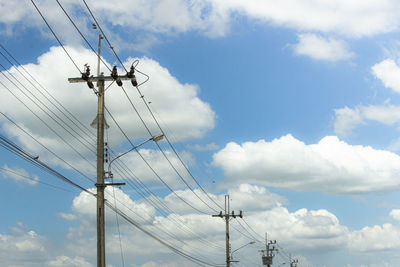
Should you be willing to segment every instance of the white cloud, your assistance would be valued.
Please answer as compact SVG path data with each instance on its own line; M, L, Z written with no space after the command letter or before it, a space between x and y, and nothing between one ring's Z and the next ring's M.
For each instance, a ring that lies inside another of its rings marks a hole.
M336 118L335 116L334 129L335 133L342 135L347 135L352 132L352 130L358 126L359 125L363 123L363 119L358 108L354 109L351 109L347 107L342 108L334 110L335 114Z
M370 252L368 253L390 251L394 249L400 249L400 227L397 225L393 225L389 223L386 223L382 225L376 225L371 227L367 226L357 231L353 231L349 236L349 250L356 252Z
M345 60L353 57L355 55L347 49L347 45L343 41L330 38L331 39L326 39L322 37L318 36L314 34L301 34L297 37L299 38L299 42L293 46L294 52L299 55L305 55L317 60L336 61Z
M256 213L249 216L245 217L248 222L257 233L263 233L268 232L269 239L276 239L282 247L290 251L318 251L320 252L340 249L340 247L346 244L348 232L348 229L340 224L339 221L335 215L326 210L314 210L300 209L294 212L290 212L284 207L277 207L270 210Z
M312 210L302 209L292 212L281 206L284 198L278 195L270 193L265 188L258 186L245 184L236 188L230 189L229 193L233 200L231 204L231 209L245 208L244 218L258 234L268 231L271 239L278 239L279 244L291 251L311 251L326 252L335 249L340 249L347 240L348 231L346 227L342 226L336 216L326 210ZM165 197L166 203L178 213L169 214L168 218L161 216L155 216L152 224L143 227L155 233L166 241L189 253L201 255L207 255L207 260L217 262L223 262L224 256L224 245L225 225L222 219L178 209L179 201L170 201L169 197ZM120 228L125 259L135 258L136 266L146 266L163 261L166 266L192 266L187 262L176 256L156 241L140 233L132 226L120 220ZM86 214L94 214L94 204L88 202L85 195L81 194L74 199L73 209L81 225L76 227L71 227L68 242L68 248L74 248L77 256L88 257L92 254L84 255L81 248L85 247L85 251L94 251L95 242L93 238L95 232L91 224L87 224ZM119 259L119 243L114 223L108 222L107 227L107 236L108 244L107 251L111 264ZM239 247L250 240L239 233L236 229L243 230L236 221L240 218L231 221L231 237L232 247ZM187 189L187 194L183 192L178 192L193 203L200 205L200 201ZM241 251L251 258L260 256L256 249L251 249ZM218 202L223 202L224 194L214 196ZM172 235L185 242L175 241ZM133 220L139 220L138 216L132 215ZM108 214L107 216L115 220L114 216ZM134 209L136 205L127 203ZM125 194L120 192L119 197ZM246 212L253 210L259 212ZM241 225L245 225L242 220Z
M271 209L284 204L288 204L288 200L279 195L269 192L265 187L247 184L240 184L237 188L233 188L228 190L228 194L232 200L232 206L235 207L236 211L241 210L248 212L260 210L266 210ZM223 204L224 199L220 197L218 201Z
M140 156L136 151L120 158L128 166L143 166L140 168L135 168L133 172L141 181L150 184L157 184L162 183L150 168L149 169L142 159L141 156L149 163L155 172L161 175L161 179L174 189L186 187L185 183L182 181L181 176L190 186L195 187L193 180L189 176L186 170L174 153L169 150L165 150L164 153L177 171L177 172L172 168L169 162L165 158L161 151L159 151L148 149L139 149ZM186 165L187 162L191 162L192 158L190 154L182 152L179 155ZM114 170L113 173L115 179L120 179L123 177L131 177L131 174L127 175L123 173L119 173ZM180 176L176 173L180 173Z
M146 32L170 34L192 31L200 32L210 36L223 36L230 32L230 25L233 17L239 14L248 18L277 26L303 31L315 31L340 34L353 37L367 36L396 31L399 26L398 17L400 13L400 7L396 0L372 0L368 1L352 0L340 0L333 2L310 0L297 1L289 0L250 0L246 1L230 0L223 1L213 0L202 0L198 1L180 0L156 1L124 0L112 4L108 1L102 0L95 3L88 2L97 17L109 27L118 26ZM30 4L28 9L24 6L14 4L15 3L2 3L0 21L10 27L21 24L25 26L38 25L38 16ZM53 1L41 1L39 6L50 19L51 24L66 26L66 17L60 13L58 6ZM65 6L74 17L76 10L80 10L75 2L65 2ZM12 14L7 10L13 10Z
M174 138L179 141L201 137L209 130L213 128L215 115L210 106L198 98L199 87L191 84L182 84L165 69L152 59L142 58L138 67L150 76L150 80L141 87L142 92L164 123L174 130ZM68 160L73 159L77 167L89 171L94 171L93 167L75 153L66 143L69 144L91 162L95 162L95 139L93 135L89 138L85 129L81 130L74 126L59 110L55 108L39 93L28 83L23 80L15 70L9 70L24 83L38 99L49 106L54 113L51 113L44 108L55 120L60 121L58 117L73 127L73 131L65 126L64 127L75 136L80 135L76 140L67 131L56 123L2 76L0 80L17 95L52 128L58 133L60 137L56 135L37 119L6 90L0 90L0 103L4 112L8 114L31 134L49 148ZM60 47L54 47L38 58L38 63L23 65L27 70L40 81L49 92L88 127L96 115L97 111L96 105L97 101L96 97L85 84L69 84L66 78L79 76L73 65L59 58L67 60L66 56ZM127 135L132 139L145 138L148 134L138 118L120 87L112 86L107 90L106 105ZM65 165L11 124L5 121L2 126L6 133L11 136L17 136L24 147L31 151L37 152L44 161ZM153 135L160 133L138 94L129 83L125 83L125 88ZM96 58L91 51L81 48L65 47L80 67L87 62L92 66L96 66ZM108 115L105 116L110 126L109 133L110 138L109 143L113 149L119 147L125 138ZM137 74L139 82L143 81L144 77ZM128 64L132 63L133 59L129 59ZM61 141L60 136L66 141ZM14 108L21 105L19 109ZM45 106L39 103L41 107ZM85 143L86 147L81 143Z
M400 221L400 209L394 209L390 212L390 216L395 219L395 220Z
M351 133L353 129L369 120L378 122L387 125L392 125L399 124L400 120L400 106L390 104L390 100L386 100L383 105L359 105L352 109L347 107L335 109L335 118L334 127L335 133L342 135L347 135ZM400 68L393 59L388 59L376 64L371 69L373 75L382 82L385 87L390 89L397 93L400 93ZM390 145L390 149L398 150L398 144L395 142Z
M265 187L247 184L241 184L238 186L227 190L232 200L231 206L237 213L241 210L247 212L270 209L288 203L287 199L279 195L269 192ZM173 207L174 211L180 214L188 214L193 213L193 209L181 201L175 194L172 193L164 197L164 200L169 207ZM189 203L193 204L195 207L201 210L207 210L210 208L199 200L199 198L192 192L188 189L184 190L179 190L175 191L177 195ZM200 189L195 189L194 192L210 206L219 211L224 204L225 199L225 195L216 195L208 193L210 198L220 205L220 208L208 198L205 195Z
M255 0L246 1L230 0L222 3L226 9L242 12L249 17L272 23L276 25L301 30L341 33L350 36L365 36L392 31L398 29L397 14L400 12L398 2L389 0L381 1L377 0L367 1L352 0L348 1L344 0L340 0L333 2L313 0L296 1L290 0L271 0L267 1Z
M85 260L84 258L77 256L73 258L71 258L67 256L59 256L54 260L49 262L48 265L48 266L59 267L92 267L95 266Z
M38 235L35 231L27 230L25 226L21 223L18 223L18 225L12 228L10 233L4 234L0 234L0 258L3 266L41 266L45 260L47 256L47 252L46 247L47 240L42 236Z
M150 223L154 220L155 214L155 209L151 206L145 203L139 203L134 201L126 194L122 190L118 188L106 187L105 192L105 199L114 205L114 193L117 200L116 204L120 210L129 216L135 217L140 223L145 224ZM95 221L96 215L96 198L89 194L85 192L81 192L79 196L74 199L73 202L72 208L81 218L85 218L85 220L90 220ZM111 225L115 224L115 218L109 215L107 223ZM113 212L106 207L106 212L113 215ZM97 191L94 189L90 189L88 190L95 193Z
M349 194L399 190L400 183L397 177L400 170L400 157L391 152L358 145L353 146L341 141L336 136L326 136L316 144L307 145L290 135L287 135L269 142L262 140L255 142L246 142L241 145L233 142L229 143L221 150L213 155L213 165L222 168L228 183L240 183L244 181L266 185L305 191L319 191L327 193L344 194Z
M2 173L3 178L9 178L19 183L26 183L30 185L36 185L40 179L35 175L34 174L31 178L29 174L25 169L21 168L11 168L6 165L4 165L0 170Z
M398 65L391 59L387 59L375 65L372 68L372 72L375 76L377 78L381 80L385 87L389 88L398 93L400 93L400 69Z
M365 124L368 120L372 121L376 121L383 124L388 125L392 125L399 124L400 120L400 106L397 106L389 104L383 105L371 105L367 106L359 105L353 109L346 107L334 110L335 112L335 116L334 129L335 133L342 135L347 135L351 133L353 129L362 124Z

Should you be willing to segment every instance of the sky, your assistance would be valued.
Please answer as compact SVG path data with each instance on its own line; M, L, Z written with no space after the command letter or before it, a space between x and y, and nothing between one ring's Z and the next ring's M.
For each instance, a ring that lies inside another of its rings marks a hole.
M260 249L265 249L265 238L276 240L278 249L273 266L289 266L289 256L299 261L298 266L391 267L400 265L400 47L400 2L393 0L340 0L330 1L308 0L178 0L150 1L60 0L10 1L0 0L0 136L12 141L28 153L91 192L95 194L96 160L96 130L90 125L97 115L97 95L85 83L71 84L67 78L80 77L87 63L96 76L99 27L92 29L95 22L103 29L101 72L108 76L114 64L121 76L134 65L139 88L125 80L123 88L107 82L105 99L107 128L105 136L107 147L105 170L111 170L115 182L126 182L122 187L106 187L106 200L132 219L128 221L106 209L106 266L154 267L200 266L171 251L170 246L208 264L225 264L225 224L221 218L210 216L223 210L225 195L229 195L231 211L243 211L243 218L232 218L230 231L232 258L239 261L233 266L262 266ZM22 159L0 146L0 262L5 266L96 266L96 217L95 198ZM118 159L109 167L110 160L142 142L146 143ZM56 39L36 9L34 2L63 46ZM156 143L148 139L163 132L164 139ZM81 33L76 30L62 9L66 11Z

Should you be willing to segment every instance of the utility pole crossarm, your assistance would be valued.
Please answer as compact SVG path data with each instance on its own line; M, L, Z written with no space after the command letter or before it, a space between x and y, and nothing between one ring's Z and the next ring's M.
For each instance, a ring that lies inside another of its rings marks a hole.
M81 77L73 78L68 78L68 81L71 83L78 83L90 81L95 82L102 80L100 81L112 81L116 80L115 78L111 76L96 77L92 76L94 77L89 77L86 79ZM121 80L132 80L133 78L126 75L124 76L119 76L117 77Z

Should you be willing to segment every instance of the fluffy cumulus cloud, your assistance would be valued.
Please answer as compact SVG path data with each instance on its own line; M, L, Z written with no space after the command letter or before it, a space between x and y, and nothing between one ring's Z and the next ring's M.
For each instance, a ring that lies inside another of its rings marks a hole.
M275 0L263 1L257 0L245 1L229 0L221 4L227 9L241 11L250 17L270 22L277 25L302 30L307 30L327 32L335 32L352 36L357 36L370 35L394 30L398 28L397 15L400 11L400 7L397 2L388 0L383 2L378 0L368 1L363 1L353 0L349 1L343 0L332 2L313 0L296 1L288 0Z
M155 213L155 209L151 206L145 203L139 203L132 200L127 194L123 193L121 189L109 187L107 187L105 191L105 199L112 205L117 205L120 210L129 216L137 217L139 222L144 224L151 223L154 219ZM72 208L77 214L83 218L90 220L94 223L96 216L96 198L86 192L82 192L79 196L74 199L73 202ZM111 220L107 222L111 224L116 222L112 218L108 218ZM107 208L107 212L112 213L112 211ZM95 189L90 189L90 191L95 192ZM118 200L114 203L114 197ZM65 213L62 217L66 218Z
M358 126L364 124L368 121L375 121L381 123L385 125L398 125L400 121L400 107L390 104L386 104L382 105L367 105L369 106L359 105L353 109L346 107L338 109L335 109L335 116L334 129L335 133L342 135L348 135Z
M346 107L338 109L334 110L335 114L334 129L335 133L341 135L347 135L351 133L353 129L354 129L359 125L363 123L363 118L361 114L359 109L353 109Z
M97 98L86 84L69 84L66 78L80 76L72 64L66 62L66 56L60 47L53 47L48 51L39 57L37 63L27 64L23 67L32 74L51 95L47 94L40 86L33 87L31 83L26 81L13 67L9 71L13 76L5 72L1 75L0 80L4 85L0 93L2 111L7 114L20 124L28 133L40 141L43 145L67 159L75 159L76 166L93 172L94 167L91 163L95 157L95 130L89 126L96 116L97 110ZM138 66L141 70L150 75L150 80L141 87L142 93L159 119L173 129L175 140L184 140L201 137L209 130L213 128L215 115L210 106L199 98L199 87L192 84L182 84L157 62L148 58L142 58ZM149 138L150 134L146 130L121 88L113 85L107 90L106 99L106 106L122 129L132 140ZM17 136L25 148L40 153L40 158L56 163L63 164L40 145L33 141L25 134L11 123L3 121L2 127L9 136ZM153 135L159 134L160 132L138 93L127 81L124 88ZM80 67L87 63L96 67L96 58L91 51L81 48L65 47ZM107 112L106 119L110 127L108 131L110 137L109 145L114 148L119 147L126 139ZM79 122L63 109L64 107L70 111L75 117L79 118ZM137 74L138 82L143 82L145 77ZM62 103L63 108L57 104L53 97ZM108 71L102 66L102 70L108 75ZM132 63L134 59L129 59L127 65ZM13 94L19 98L22 102L16 99ZM20 66L19 71L25 71ZM38 115L39 119L34 114Z
M287 135L269 142L262 140L255 142L246 142L241 145L233 142L229 143L221 150L213 155L213 165L223 169L227 181L231 183L238 183L245 181L278 187L307 191L321 191L327 193L348 194L398 190L400 185L397 177L400 170L400 157L392 152L381 150L376 150L371 147L355 146L348 144L334 136L326 136L316 144L307 145L290 135Z
M299 42L293 46L294 52L299 55L305 55L317 60L334 61L346 60L354 56L354 54L348 50L345 43L342 41L330 38L331 39L326 39L322 37L318 36L314 34L301 34L298 36Z
M397 224L385 223L383 225L379 225L369 226L365 227L360 230L354 231L349 235L349 248L351 251L358 252L372 253L377 251L382 252L388 252L400 249L400 225L398 224L399 214L399 210L393 210L389 213L393 218L397 220Z
M84 258L80 257L76 256L78 257L71 258L67 256L59 256L54 260L50 261L48 264L48 266L55 267L91 267L95 266L85 260Z
M335 215L326 210L314 210L300 209L294 212L290 212L284 207L276 207L276 208L252 215L247 219L257 233L261 233L265 232L267 227L271 239L278 238L281 245L290 250L305 251L310 250L319 251L337 250L347 242L348 229L340 224L339 221Z
M42 236L38 235L35 231L31 230L27 230L25 226L21 223L17 223L19 224L11 229L10 233L4 234L0 234L0 257L2 260L2 265L7 266L42 266L44 260L48 257L46 247L47 240Z
M359 105L353 108L346 107L335 109L335 116L334 127L335 133L342 135L348 135L357 127L370 121L378 122L387 125L398 125L400 121L400 107L389 103L387 100L384 104L378 105ZM371 69L374 76L377 79L387 88L391 89L394 93L400 93L400 68L394 60L390 59L387 59L374 65ZM390 145L396 150L398 149L398 144L394 144Z
M359 230L351 231L345 226L341 225L339 219L332 213L326 209L312 210L303 208L291 212L282 205L282 197L268 192L265 187L243 184L228 191L232 198L241 200L250 198L245 206L251 206L257 202L270 201L271 205L258 204L255 212L245 213L244 219L238 218L231 220L231 248L238 248L253 239L264 240L260 233L268 232L268 238L277 240L282 249L298 254L301 263L306 263L305 255L331 253L336 250L346 250L351 253L367 253L379 251L384 252L400 248L400 228L397 220L395 224L386 223L380 226L365 227ZM82 193L73 200L72 207L73 216L62 216L69 220L75 220L69 231L61 249L66 254L58 254L45 238L30 230L26 230L22 224L13 228L10 234L0 234L1 258L9 260L5 265L30 266L92 266L96 253L95 231L94 225L95 197ZM154 234L165 242L186 253L213 263L224 263L224 248L225 224L223 219L204 214L182 212L171 206L174 212L164 216L155 213L147 205L139 207L144 200L133 200L124 192L116 190L117 205L144 229ZM119 218L118 232L114 213L106 212L107 224L106 230L107 240L107 262L113 266L121 265L120 245L123 249L125 263L134 266L196 266L195 264L177 256L157 241L144 234L132 225ZM260 261L258 249L263 248L262 243L248 246L235 256L248 266ZM136 212L148 216L150 223L144 222ZM398 219L399 210L393 210L390 214L394 219ZM189 193L186 198L196 204L196 198ZM212 196L219 202L223 200L224 194ZM159 200L169 205L173 204L166 197ZM232 201L232 209L236 208L236 201ZM121 245L118 233L121 232ZM112 191L108 189L106 196ZM113 198L109 196L109 202Z
M255 233L263 233L267 231L272 239L279 237L280 245L291 251L305 252L317 250L323 252L339 248L347 241L348 229L341 225L335 215L326 210L313 210L301 209L291 212L281 204L286 200L280 196L269 192L265 187L243 184L228 191L232 199L231 208L237 210L240 201L246 202L240 207L246 208L244 215L246 222L239 218L231 222L232 247L238 247L249 241L248 230L254 237L262 239ZM189 212L179 208L179 200L172 200L167 196L159 199L171 208L172 214L169 210L166 217L160 214L152 215L150 219L151 223L143 223L137 214L130 213L131 218L139 223L141 227L155 234L169 244L191 255L202 258L207 254L206 261L219 263L224 261L224 244L225 226L223 219L205 214L200 214L196 211ZM167 266L192 266L192 264L182 258L174 256L169 249L163 246L157 241L138 231L135 227L120 218L119 227L122 237L122 244L126 262L134 263L138 266L149 266L162 262ZM93 221L95 206L93 197L82 193L73 200L73 212L74 218L78 224L70 228L67 241L68 252L74 251L76 259L60 257L53 261L57 262L70 261L93 257L95 253L94 229L88 221ZM119 240L113 213L107 213L107 236L108 244L107 248L109 262L118 265L119 257ZM147 212L145 209L137 210L137 206L144 199L132 201L126 193L120 191L115 195L125 204L142 215ZM241 252L240 257L243 262L259 256L256 249L248 249ZM187 190L178 193L187 200L201 207L201 203L191 191ZM217 203L223 203L224 194L212 196ZM242 234L244 230L241 225L246 226L246 236ZM261 202L271 202L268 205ZM120 209L125 209L119 204ZM247 223L252 229L248 228Z
M198 31L211 36L222 36L229 33L232 17L239 14L254 20L279 26L304 31L318 31L328 33L335 33L357 37L389 32L397 30L399 25L397 18L400 13L400 7L397 1L393 0L382 1L378 0L367 1L351 0L341 0L332 2L313 0L294 1L290 0L270 0L266 1L256 0L243 1L233 0L222 1L212 0L193 1L189 0L145 1L120 1L112 4L108 1L103 0L95 2L88 1L95 14L110 26L121 26L132 29L155 33L177 33L191 31ZM28 8L9 1L2 3L1 22L9 27L20 24L28 27L33 19L37 26L37 16L31 14L35 12L32 6ZM53 23L66 24L64 15L56 16L59 8L53 1L38 1L40 7L47 11L45 14L51 17ZM68 0L65 4L70 13L77 13L81 6ZM6 12L11 9L15 12Z
M395 209L391 211L390 214L391 217L398 221L400 221L400 211L399 209Z
M193 160L192 155L186 152L181 152L178 156L182 159L183 164L175 154L170 150L166 150L163 152L150 149L141 149L137 153L133 152L122 157L121 160L128 166L140 166L129 172L124 172L122 168L114 168L119 166L113 162L112 172L115 179L130 178L134 175L134 177L149 185L159 184L164 182L168 184L171 188L178 189L185 187L187 182L192 188L196 187L195 183L189 175L184 166L190 166ZM148 164L152 167L150 168L147 164Z
M382 82L384 86L391 89L397 93L400 93L400 68L393 59L387 59L383 61L379 63L378 63L372 67L372 74Z

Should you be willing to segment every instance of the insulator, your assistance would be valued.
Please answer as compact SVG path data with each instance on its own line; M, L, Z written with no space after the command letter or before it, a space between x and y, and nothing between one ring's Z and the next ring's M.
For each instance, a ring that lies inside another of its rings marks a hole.
M94 86L93 82L89 81L87 81L87 84L90 89L94 89Z
M135 73L134 68L134 66L132 65L129 72L127 72L127 77L132 78L134 75L134 71Z
M118 67L114 66L111 73L111 77L113 77L115 79L118 77L117 68Z
M131 77L131 82L134 87L136 87L138 85L135 75L133 75L132 79Z
M116 81L117 85L121 87L122 87L123 83L122 83L121 79L117 78Z

